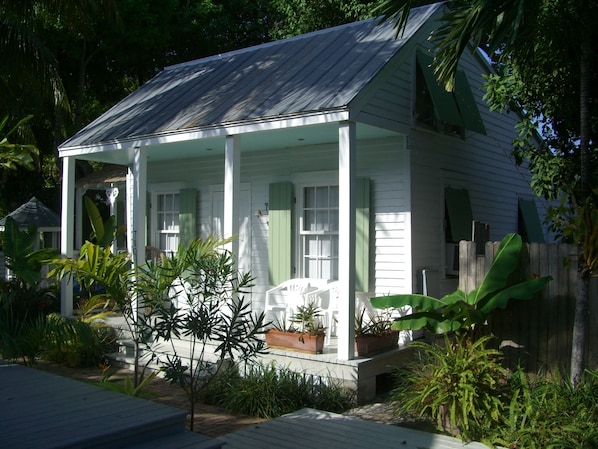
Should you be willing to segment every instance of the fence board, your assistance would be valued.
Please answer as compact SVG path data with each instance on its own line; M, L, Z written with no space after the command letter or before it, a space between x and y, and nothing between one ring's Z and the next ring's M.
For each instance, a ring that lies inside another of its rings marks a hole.
M489 324L491 332L496 335L505 355L505 361L509 366L514 367L520 364L530 371L538 371L569 370L577 277L576 246L564 244L530 244L528 248L528 276L552 276L553 280L539 296L529 301L512 301L506 309L496 311ZM485 248L486 254L477 256L475 252L475 242L460 242L460 273L459 288L466 292L473 290L481 281L488 269L499 246L499 242L487 243ZM587 360L589 369L598 369L598 285L598 279L592 279L590 283L590 301Z

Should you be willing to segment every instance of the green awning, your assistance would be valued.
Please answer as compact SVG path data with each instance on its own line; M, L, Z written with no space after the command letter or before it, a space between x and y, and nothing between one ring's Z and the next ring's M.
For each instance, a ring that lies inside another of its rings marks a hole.
M465 73L459 70L456 72L455 79L456 79L454 92L447 92L444 87L438 83L433 68L433 58L418 50L417 55L417 62L422 72L431 97L435 113L438 119L443 122L464 127L473 131L484 134L486 131Z
M455 96L465 128L472 130L481 134L486 134L486 131L469 84L465 73L461 71L457 71L455 76L456 80L455 91Z
M463 125L457 104L452 93L445 90L443 86L439 85L436 79L432 66L433 62L433 58L419 51L417 53L417 61L423 75L431 97L436 116L443 122L461 126Z
M445 190L445 199L447 214L448 225L450 230L451 241L456 243L462 240L470 241L472 237L472 225L473 217L471 205L467 189L459 189L448 187Z
M545 243L545 240L543 230L536 206L535 202L532 200L528 200L520 198L519 203L520 221L522 225L520 231L526 241L533 243Z

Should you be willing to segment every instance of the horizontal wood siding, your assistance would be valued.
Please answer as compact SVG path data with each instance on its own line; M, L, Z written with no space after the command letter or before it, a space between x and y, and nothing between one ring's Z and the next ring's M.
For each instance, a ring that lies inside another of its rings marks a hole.
M551 371L557 373L561 370L569 373L575 301L577 265L575 257L577 246L564 244L543 244L533 243L528 245L529 253L528 275L533 276L552 276L552 280L541 294L529 301L512 301L505 310L499 310L493 314L489 329L497 338L506 357L507 364L514 368L520 363L530 372ZM485 255L476 257L473 243L463 241L460 245L460 277L459 288L468 293L479 285L488 269L499 246L499 242L487 243ZM590 301L588 334L587 363L590 369L598 369L598 278L592 278L590 284Z
M357 158L357 176L369 178L371 183L370 264L370 290L381 294L410 287L410 278L408 274L410 267L410 246L408 232L408 207L409 195L404 190L410 186L405 180L406 166L403 137L381 139L358 143ZM334 144L307 146L299 148L246 153L241 154L241 183L249 183L251 194L251 272L255 279L255 285L252 291L252 301L257 310L263 309L266 289L270 288L268 281L268 218L265 205L268 201L268 187L271 182L291 181L310 173L328 172L338 179L338 145ZM161 162L155 165L149 164L148 186L152 190L160 190L161 186L171 187L174 179L181 180L177 187L197 188L199 207L197 221L198 235L204 237L210 234L210 186L223 184L224 156L210 158L177 162ZM262 211L262 216L255 216L258 210Z
M515 128L517 117L513 114L502 114L489 111L483 100L481 65L474 55L467 53L462 58L461 67L466 73L487 131L487 135L466 131L465 139L441 134L431 130L415 127L409 139L409 149L411 157L412 183L412 208L414 285L417 285L416 273L423 268L440 271L441 275L441 292L446 294L453 289L455 283L445 277L444 248L444 187L449 186L468 189L472 208L473 218L490 224L490 239L499 241L506 233L518 231L518 200L520 196L530 199L534 198L530 185L530 176L526 169L516 166L511 154L511 142L516 137ZM545 208L538 207L540 215L544 216ZM405 65L401 69L408 71L413 69Z

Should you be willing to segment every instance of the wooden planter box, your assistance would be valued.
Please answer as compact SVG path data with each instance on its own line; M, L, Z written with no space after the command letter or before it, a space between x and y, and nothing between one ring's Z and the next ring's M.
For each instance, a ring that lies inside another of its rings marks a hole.
M398 347L398 331L393 331L388 333L379 335L357 335L355 338L355 350L358 356L368 356L394 349Z
M286 349L301 352L316 354L322 353L324 344L325 335L310 335L305 333L303 334L295 332L285 332L275 329L270 329L265 335L267 344L270 348L281 349Z

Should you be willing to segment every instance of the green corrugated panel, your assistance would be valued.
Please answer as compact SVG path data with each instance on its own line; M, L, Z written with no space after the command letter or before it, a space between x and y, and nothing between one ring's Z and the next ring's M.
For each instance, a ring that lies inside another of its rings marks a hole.
M425 79L434 107L435 112L438 118L443 122L452 124L462 126L463 122L456 102L452 92L447 92L444 87L438 84L432 66L433 62L433 58L419 51L417 53L417 62Z
M358 178L356 181L356 283L355 287L356 291L369 291L369 241L370 219L370 180L367 178Z
M534 200L527 200L520 198L519 201L519 209L525 230L525 237L527 237L527 241L531 243L545 243L544 235L541 223Z
M269 261L269 276L271 285L277 285L286 280L292 278L292 214L293 186L291 182L271 183L269 189Z
M472 236L472 222L473 218L471 205L467 189L459 189L448 187L445 190L445 199L448 216L448 221L450 226L452 242L456 243L462 240L471 240Z
M181 189L179 192L179 244L186 246L196 238L197 234L197 223L196 219L197 213L197 190L193 189Z
M460 111L464 126L468 129L482 134L486 134L486 131L469 84L465 73L461 71L457 71L456 74L455 97Z

